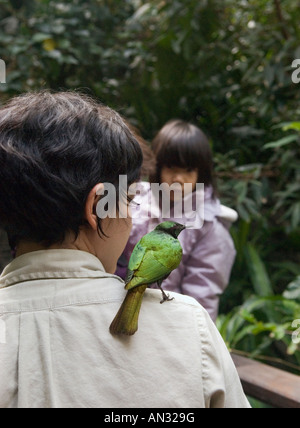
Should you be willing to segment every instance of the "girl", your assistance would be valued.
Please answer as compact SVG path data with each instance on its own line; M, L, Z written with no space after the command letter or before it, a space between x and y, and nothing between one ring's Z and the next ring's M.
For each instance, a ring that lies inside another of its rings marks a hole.
M183 257L181 265L163 283L163 288L193 297L206 308L214 322L218 316L219 298L227 286L236 254L233 242L229 232L230 224L237 219L237 213L226 207L222 207L216 195L216 188L213 170L213 158L208 139L198 127L180 120L174 120L167 123L159 132L153 142L153 149L156 159L156 169L150 178L150 183L140 183L139 194L134 200L140 205L132 208L133 226L130 238L122 258L123 265L127 263L134 246L144 234L154 229L158 223L171 219L183 224L191 224L195 208L197 219L192 223L193 227L184 231L179 238L183 248ZM167 219L164 210L164 199L170 194L170 212ZM157 194L157 188L154 183L164 184L159 188L163 191ZM175 191L164 192L164 186L169 190L171 185ZM190 191L183 191L188 183ZM204 183L204 195L203 188L196 183ZM177 217L179 212L183 212L181 218ZM199 200L202 201L199 208Z

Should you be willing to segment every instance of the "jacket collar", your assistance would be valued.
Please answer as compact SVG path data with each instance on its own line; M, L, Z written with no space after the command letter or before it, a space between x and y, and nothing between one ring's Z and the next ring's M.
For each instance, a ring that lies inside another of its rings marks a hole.
M13 285L20 282L38 279L61 278L84 278L112 276L111 274L106 273L102 263L93 255L89 253L77 250L60 249L62 250L45 250L28 253L16 258L5 268L0 277L0 289Z

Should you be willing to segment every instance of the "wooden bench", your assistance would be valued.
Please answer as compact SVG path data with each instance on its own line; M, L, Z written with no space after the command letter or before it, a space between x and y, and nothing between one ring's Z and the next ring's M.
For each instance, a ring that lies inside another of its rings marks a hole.
M250 396L272 406L279 408L300 408L300 376L295 375L244 357L232 353L233 360L237 368L245 393Z

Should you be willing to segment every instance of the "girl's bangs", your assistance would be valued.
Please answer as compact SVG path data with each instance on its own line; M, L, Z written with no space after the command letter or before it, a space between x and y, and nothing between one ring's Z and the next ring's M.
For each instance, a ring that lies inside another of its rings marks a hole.
M183 168L188 169L198 169L199 165L199 159L200 153L198 153L199 149L199 144L194 144L190 142L188 144L179 140L175 139L168 144L158 153L157 160L158 164L162 166Z

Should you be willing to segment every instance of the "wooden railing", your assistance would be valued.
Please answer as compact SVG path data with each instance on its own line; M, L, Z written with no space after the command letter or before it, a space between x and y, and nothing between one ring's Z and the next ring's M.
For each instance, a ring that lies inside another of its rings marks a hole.
M290 373L235 354L231 354L236 366L245 392L249 396L272 406L279 408L300 408L300 376L294 375Z

